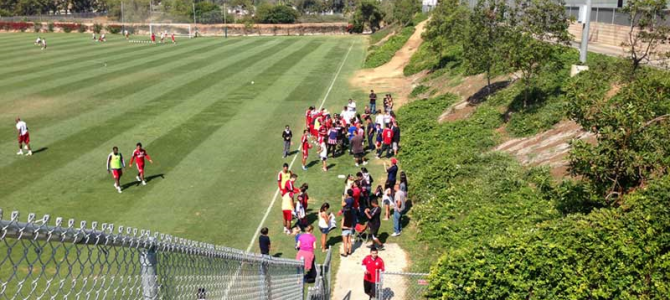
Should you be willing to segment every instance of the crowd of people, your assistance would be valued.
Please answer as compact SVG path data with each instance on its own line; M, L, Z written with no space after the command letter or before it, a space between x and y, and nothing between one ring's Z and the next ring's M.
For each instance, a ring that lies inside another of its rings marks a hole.
M375 290L369 286L377 281L375 270L384 269L383 261L377 254L379 250L385 250L380 234L382 221L393 219L393 238L402 234L402 216L407 211L406 204L408 184L406 174L398 169L398 161L395 157L400 149L400 128L393 112L393 100L390 94L385 95L383 104L384 111L376 110L377 95L372 90L369 96L370 101L360 113L355 101L350 98L340 114L331 114L328 110L309 107L305 113L305 125L300 142L303 171L308 169L309 151L315 144L323 172L328 171L327 158L334 158L348 153L352 156L354 165L361 168L357 173L345 176L341 199L334 203L322 202L317 214L317 225L321 235L318 239L313 233L315 227L307 221L306 212L309 205L308 184L304 183L298 187L298 175L290 170L286 162L277 177L277 182L282 198L281 203L284 235L295 235L297 259L304 259L307 279L314 268L314 252L317 248L326 253L328 246L328 237L339 226L341 230L342 244L340 254L344 259L352 254L354 241L370 240L370 254L362 263L366 269L364 279L365 292L372 298ZM391 157L388 163L383 161L386 178L384 182L375 186L375 180L366 167L368 162L367 154L373 154L377 159ZM282 158L290 157L293 134L288 124L282 132L283 148ZM262 228L259 244L262 254L270 255L269 228Z

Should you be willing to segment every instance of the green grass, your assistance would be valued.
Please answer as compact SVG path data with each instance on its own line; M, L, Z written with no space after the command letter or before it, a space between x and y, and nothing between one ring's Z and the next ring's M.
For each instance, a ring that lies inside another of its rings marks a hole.
M50 43L45 52L32 44L37 34L0 34L0 123L5 124L0 140L0 207L6 211L19 210L25 214L29 212L150 229L186 238L243 249L247 248L276 190L275 174L284 162L290 162L293 157L281 159L282 144L278 133L289 123L299 139L305 107L320 104L350 47L351 51L324 106L335 112L352 94L347 79L363 63L364 41L358 37L277 37L180 40L178 45L131 44L114 35L104 44L91 42L87 34L42 34ZM115 192L112 179L104 169L104 161L112 146L118 146L128 161L136 142L142 142L155 163L148 166L147 176L153 178L146 187L134 184L135 170L127 169L121 182L127 187L122 195ZM354 172L353 164L344 157L336 161L332 172L324 173L315 167L307 171L299 170L299 160L294 166L301 182L310 182L314 207L339 195L337 174ZM16 156L14 119L20 115L29 125L33 150L43 149L31 157ZM282 248L280 230L274 223L280 221L280 213L273 211L267 220L276 249L284 257L294 257L295 250ZM313 152L309 161L317 159ZM251 250L258 251L255 242Z
M364 68L376 68L390 61L398 50L402 48L409 39L416 29L412 25L404 28L392 36L385 42L379 46L371 46L365 61Z

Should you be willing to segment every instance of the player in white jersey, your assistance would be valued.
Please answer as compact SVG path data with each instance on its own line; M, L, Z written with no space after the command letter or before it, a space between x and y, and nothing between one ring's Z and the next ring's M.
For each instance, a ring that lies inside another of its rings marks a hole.
M35 42L34 44L37 45L41 45L41 39L42 41L41 37L38 37Z
M23 153L22 148L25 143L25 149L28 150L27 156L28 155L32 155L32 151L29 144L30 144L30 138L28 130L27 124L19 118L17 118L16 121L16 127L18 134L18 138L19 150L16 155L23 155Z
M45 39L43 37L42 41L42 45L41 50L45 50L47 48L47 44Z

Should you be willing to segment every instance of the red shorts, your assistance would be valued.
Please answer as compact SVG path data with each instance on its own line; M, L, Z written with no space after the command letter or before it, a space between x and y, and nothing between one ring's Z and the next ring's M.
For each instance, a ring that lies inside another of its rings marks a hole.
M283 215L283 219L286 221L291 221L292 219L292 211L290 210L282 210Z
M112 171L113 178L118 179L122 176L122 169L114 169L110 170Z
M304 149L303 148L302 153L303 158L307 158L308 156L308 151L310 150L306 149Z
M144 173L144 163L137 163L136 166L137 164L137 168L139 172L139 173L143 175Z
M27 133L18 137L18 142L21 143L29 144L30 142L30 137L28 131Z

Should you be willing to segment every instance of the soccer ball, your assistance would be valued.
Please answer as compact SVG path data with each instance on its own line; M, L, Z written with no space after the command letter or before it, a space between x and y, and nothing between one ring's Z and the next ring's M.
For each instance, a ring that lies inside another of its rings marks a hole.
M254 81L251 81L252 86L254 83Z

